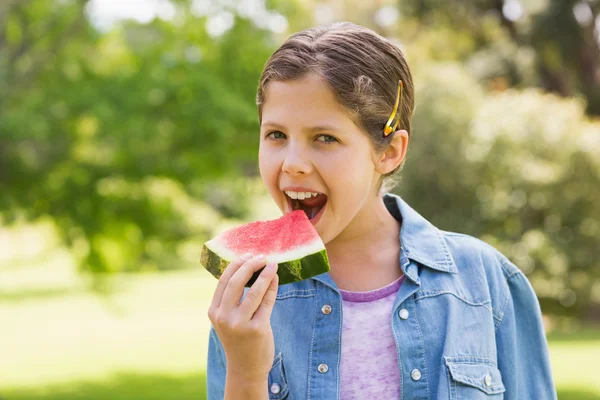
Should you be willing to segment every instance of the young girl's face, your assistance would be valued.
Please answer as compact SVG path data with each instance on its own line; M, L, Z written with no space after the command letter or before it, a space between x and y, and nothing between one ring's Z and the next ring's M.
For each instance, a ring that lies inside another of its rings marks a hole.
M345 230L366 205L375 198L379 173L375 171L376 158L370 140L355 124L336 100L332 91L315 75L309 75L297 80L281 82L273 81L268 83L262 111L262 120L260 132L259 163L261 176L270 194L283 213L292 211L286 190L323 193L328 198L318 220L311 220L325 244ZM352 232L360 232L361 227L353 226ZM363 223L369 218L356 218Z

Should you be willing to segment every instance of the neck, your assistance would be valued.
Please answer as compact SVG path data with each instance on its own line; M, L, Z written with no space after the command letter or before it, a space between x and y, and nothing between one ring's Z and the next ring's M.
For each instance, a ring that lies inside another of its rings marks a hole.
M369 290L378 288L398 278L402 274L398 264L400 248L399 238L400 224L389 212L385 206L382 197L377 196L362 208L346 229L330 242L326 246L331 268L330 274L332 278L341 289L354 290Z

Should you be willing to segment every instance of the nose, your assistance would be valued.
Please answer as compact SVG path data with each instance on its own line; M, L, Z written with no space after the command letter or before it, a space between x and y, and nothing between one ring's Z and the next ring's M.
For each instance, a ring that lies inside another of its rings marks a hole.
M309 174L312 170L312 164L307 156L306 151L296 145L288 145L285 153L282 167L282 171L290 175L305 175Z

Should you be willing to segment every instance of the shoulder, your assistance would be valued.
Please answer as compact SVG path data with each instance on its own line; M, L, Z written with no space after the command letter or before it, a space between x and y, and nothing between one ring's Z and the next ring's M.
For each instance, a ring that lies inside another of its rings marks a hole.
M483 269L487 275L493 275L502 280L510 280L514 275L523 274L521 270L496 248L482 240L466 234L440 230L440 232L446 244L456 266L460 270L476 268Z
M384 197L384 202L390 213L402 224L400 240L408 257L439 271L452 272L452 273L479 270L489 275L493 275L500 279L509 279L512 275L520 273L519 269L513 264L497 249L485 242L470 235L454 232L441 230L420 214L399 196L387 193Z
M491 245L482 240L466 234L439 230L456 267L457 274L456 278L470 291L479 292L486 291L485 295L489 297L497 324L502 320L507 305L512 303L513 297L526 295L533 298L531 294L535 295L528 280L521 270L505 255Z

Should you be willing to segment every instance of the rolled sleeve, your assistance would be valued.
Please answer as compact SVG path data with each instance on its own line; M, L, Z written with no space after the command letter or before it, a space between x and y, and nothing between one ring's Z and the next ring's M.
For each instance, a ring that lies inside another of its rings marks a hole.
M224 350L216 332L213 327L211 327L209 336L206 379L207 397L208 400L223 400L224 398L225 383L226 379L226 364Z
M496 338L498 357L498 364L506 390L504 399L526 399L553 400L557 398L551 370L548 346L542 321L541 309L534 290L525 276L516 266L508 261L503 261L508 287L508 294L505 300L501 319L496 331Z

